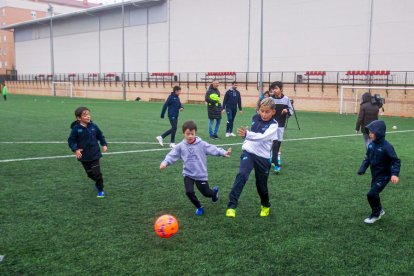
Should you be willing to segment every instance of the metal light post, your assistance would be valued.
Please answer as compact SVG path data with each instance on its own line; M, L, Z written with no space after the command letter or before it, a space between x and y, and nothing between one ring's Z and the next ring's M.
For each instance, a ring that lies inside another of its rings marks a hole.
M260 65L259 82L259 96L260 98L263 94L263 0L261 0L261 16L260 41Z
M54 57L53 38L53 6L49 4L48 3L49 7L47 11L48 11L50 18L50 48L51 72L52 76L51 78L52 86L53 96L56 96L56 92L53 82L55 78L54 61Z
M123 100L126 100L126 89L125 72L125 43L124 24L124 12L125 14L124 7L124 0L122 0L122 86L123 96Z

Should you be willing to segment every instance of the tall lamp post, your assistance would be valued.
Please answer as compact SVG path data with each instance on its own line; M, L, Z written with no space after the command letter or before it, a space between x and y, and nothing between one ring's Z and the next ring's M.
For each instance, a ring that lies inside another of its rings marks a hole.
M124 9L124 0L122 0L122 84L123 100L126 100L126 89L125 72L125 46L124 21L125 12Z
M53 6L49 4L48 3L49 7L47 11L48 11L50 18L50 48L51 72L51 78L52 86L53 96L56 96L56 92L53 82L55 78L54 63L54 58L53 39Z
M261 0L261 17L260 36L260 65L259 82L259 96L260 98L263 94L263 0Z

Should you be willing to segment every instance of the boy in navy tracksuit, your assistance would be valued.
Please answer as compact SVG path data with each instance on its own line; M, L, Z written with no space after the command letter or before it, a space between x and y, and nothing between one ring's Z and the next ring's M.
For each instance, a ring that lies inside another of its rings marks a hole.
M236 82L232 82L232 86L225 94L223 102L223 110L225 110L227 115L226 137L236 136L233 132L233 128L234 120L237 114L237 108L239 109L241 114L242 114L242 108L240 92L237 89L237 84Z
M389 142L385 140L386 126L383 121L376 120L365 126L369 131L369 136L372 142L368 146L365 159L360 166L358 173L360 175L364 174L368 167L370 167L372 177L371 184L371 188L367 195L367 198L373 212L363 222L370 224L374 223L382 217L385 213L381 205L379 193L381 192L390 181L396 185L399 181L400 164L401 163L393 147Z
M181 88L178 86L174 86L173 90L167 99L163 106L161 114L161 118L164 118L165 113L168 107L168 117L172 128L168 130L161 135L156 137L157 140L160 145L163 146L163 139L169 135L171 135L170 146L172 149L175 145L175 137L177 129L178 120L179 112L183 110L183 107L180 101L179 96L181 92Z
M240 168L235 180L231 191L229 197L228 209L226 211L226 216L232 218L236 217L236 209L238 204L238 200L247 181L252 170L255 169L256 185L257 191L261 200L261 209L260 216L265 217L269 215L270 211L270 206L267 182L271 165L269 161L272 144L274 140L277 140L277 133L278 123L273 118L276 108L273 100L269 98L262 100L259 109L259 114L254 115L252 119L252 125L250 131L245 128L237 129L237 134L245 139L242 146L242 150Z
M98 142L99 141L103 151L107 152L107 143L103 134L99 127L91 121L90 110L85 107L80 107L75 110L76 121L71 124L71 132L68 140L68 144L70 148L75 154L77 158L82 164L89 178L95 181L95 185L98 192L97 197L102 199L105 195L103 188L104 187L102 174L100 168L100 159L102 156Z
M283 140L284 130L286 123L287 118L293 114L293 109L289 98L283 94L283 82L277 81L271 84L269 89L273 95L272 97L275 102L276 106L276 111L275 118L278 123L278 140L273 142L272 151L272 162L274 165L274 171L276 174L280 174L281 158L281 154L280 150L281 144Z
M188 121L184 123L182 128L184 136L183 141L176 145L167 155L160 165L161 170L168 168L166 167L181 159L183 160L183 169L184 183L186 194L190 200L197 209L195 214L199 216L204 214L204 209L194 192L194 183L200 192L206 197L212 198L212 202L217 202L219 188L217 187L210 189L208 181L207 162L207 155L230 157L231 149L230 147L227 151L222 149L208 143L196 136L197 126L193 121Z

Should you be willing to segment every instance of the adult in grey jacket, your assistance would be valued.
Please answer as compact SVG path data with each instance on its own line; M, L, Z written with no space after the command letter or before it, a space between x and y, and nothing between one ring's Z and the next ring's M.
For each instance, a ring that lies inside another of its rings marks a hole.
M378 118L379 110L380 108L378 104L372 103L372 95L368 92L367 92L362 95L361 100L360 108L357 121L356 124L356 132L360 131L362 132L365 145L366 150L367 149L370 142L371 142L369 136L369 130L365 127L369 124L374 121L379 119Z
M207 103L208 116L209 120L209 124L208 126L210 138L214 139L218 139L219 138L217 134L220 126L222 115L221 116L222 110L222 108L220 98L220 93L218 89L219 83L219 81L215 80L214 80L207 91L205 96L205 100ZM213 131L214 120L216 120L216 125Z

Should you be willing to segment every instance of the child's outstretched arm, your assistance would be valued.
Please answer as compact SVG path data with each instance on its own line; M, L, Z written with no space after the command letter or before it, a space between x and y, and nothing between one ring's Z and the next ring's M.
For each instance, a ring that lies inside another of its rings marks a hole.
M277 129L278 129L278 125L276 124L272 124L264 133L249 131L248 132L247 128L244 129L245 133L245 139L252 141L266 140L270 140L275 141L273 140L278 140Z
M206 155L221 156L223 156L228 157L230 153L221 148L219 148L216 146L208 143L204 141L201 143L204 143L204 151ZM230 151L231 153L231 148Z
M166 169L166 167L172 164L177 161L181 158L181 149L179 145L177 145L166 155L165 159L161 162L160 167L161 170Z
M228 148L224 156L226 157L230 157L230 156L232 150L232 148Z
M96 132L96 136L102 147L103 152L106 152L107 150L107 143L105 138L102 132L98 126L96 126L97 131Z
M391 181L393 184L397 184L399 181L399 176L401 164L401 160L398 157L392 145L390 145L386 150L387 154L391 159Z
M369 151L368 149L365 157L365 158L362 163L358 171L358 175L362 175L366 173L365 172L370 165L370 161L368 155L369 157Z

